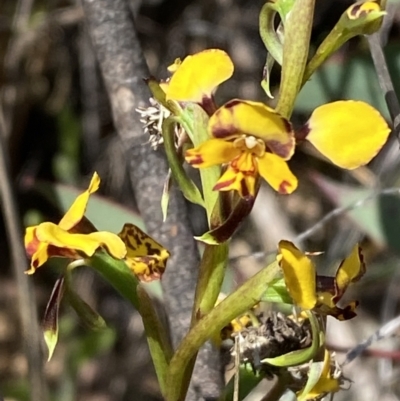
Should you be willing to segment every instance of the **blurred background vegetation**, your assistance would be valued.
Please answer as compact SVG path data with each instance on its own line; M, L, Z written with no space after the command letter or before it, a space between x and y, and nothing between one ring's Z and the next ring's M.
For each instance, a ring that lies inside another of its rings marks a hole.
M134 196L126 179L126 167L120 143L114 131L108 99L85 26L84 14L78 0L1 0L0 5L0 96L6 137L20 213L25 225L32 225L44 219L57 220L96 169L102 178L101 196L96 196L90 205L88 216L98 228L118 232L125 221L143 225L135 208ZM341 171L318 157L311 147L302 147L290 163L299 178L299 189L289 197L279 196L263 186L250 220L233 239L231 250L231 261L225 286L227 292L266 264L264 255L275 251L277 242L283 238L297 240L307 251L327 250L321 258L321 267L332 274L335 262L346 253L351 240L361 235L368 265L368 274L353 295L361 301L358 319L337 326L331 321L329 344L339 352L339 360L345 350L372 333L379 325L397 315L400 280L400 210L399 193L395 188L377 197L377 188L399 187L399 152L385 153L386 168L384 174L379 174L382 157L367 167L351 172ZM108 285L90 272L83 269L75 275L78 292L108 321L109 329L99 332L88 331L68 306L64 305L61 311L60 341L53 358L44 369L52 399L58 401L83 400L87 401L160 400L140 318ZM210 47L224 48L234 60L235 76L220 87L216 97L220 103L234 97L266 100L273 106L275 99L267 100L260 85L266 53L258 33L258 14L265 0L129 0L151 73L158 78L167 78L166 68L176 58ZM366 40L359 37L339 50L307 84L298 98L293 119L294 124L303 124L316 106L337 99L361 99L375 106L389 119L389 115L376 75ZM21 328L18 317L16 284L12 274L5 229L0 223L0 393L7 400L29 400L27 365L21 345ZM384 360L378 352L350 365L344 373L354 381L351 391L339 394L338 398L353 400L397 399L400 395L398 375L398 340L393 338L378 346L393 352ZM313 49L319 44L351 2L347 0L318 0L312 38ZM385 52L396 91L400 89L400 12L393 7ZM38 311L42 316L60 265L52 260L31 279L35 289ZM298 237L333 210L338 210L317 229ZM195 230L201 233L205 226L201 214L193 213ZM273 70L272 87L274 93L279 82L279 70ZM153 296L161 299L160 288L154 285Z

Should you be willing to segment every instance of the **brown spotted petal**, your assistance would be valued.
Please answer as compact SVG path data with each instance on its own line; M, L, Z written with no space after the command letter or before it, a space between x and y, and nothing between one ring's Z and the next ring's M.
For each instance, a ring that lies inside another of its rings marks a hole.
M290 122L263 103L235 99L230 101L217 110L211 117L208 124L209 133L214 137L227 139L242 135L253 136L262 139L270 151L286 160L290 159L294 152L295 145L294 134Z
M167 261L170 254L165 248L133 224L126 223L119 235L122 240L125 244L127 249L127 254L125 261L129 267L141 281L149 282L160 278L165 270Z

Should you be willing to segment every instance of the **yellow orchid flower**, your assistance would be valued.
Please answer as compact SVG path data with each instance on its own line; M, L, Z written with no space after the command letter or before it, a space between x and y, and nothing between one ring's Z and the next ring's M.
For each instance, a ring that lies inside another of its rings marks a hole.
M288 194L297 188L297 179L291 172L286 162L293 154L295 145L294 134L290 123L284 118L263 103L235 99L230 101L217 110L210 118L208 128L211 138L197 147L187 151L185 157L186 161L193 166L199 168L204 168L219 164L227 164L227 168L213 189L222 191L237 190L242 197L254 197L257 178L259 174L279 193Z
M314 310L322 314L334 316L339 320L346 320L350 319L356 315L354 311L358 303L353 301L343 309L337 306L338 303L349 285L359 280L365 274L365 266L359 245L354 246L349 256L340 264L335 277L321 276L317 275L315 265L308 256L303 253L292 243L288 241L279 241L279 253L277 259L282 269L288 292L296 305L305 310Z
M98 248L103 247L116 259L121 259L125 257L127 252L126 247L122 240L115 234L103 231L98 232L93 228L88 230L93 232L88 232L87 223L85 226L84 215L90 195L98 190L100 182L99 175L95 172L86 191L79 195L70 208L58 224L49 222L45 222L35 226L27 227L25 235L25 246L27 254L31 257L31 268L25 272L28 274L32 274L51 257L64 257L72 259L78 259L84 256L92 256Z

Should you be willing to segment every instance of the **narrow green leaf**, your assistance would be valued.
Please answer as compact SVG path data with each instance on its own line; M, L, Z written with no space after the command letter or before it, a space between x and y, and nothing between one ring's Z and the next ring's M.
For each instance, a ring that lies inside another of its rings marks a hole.
M317 362L312 362L310 367L309 370L306 384L303 390L302 391L301 396L300 394L297 398L298 401L308 400L307 396L310 392L315 386L319 380L322 374L324 365L324 361L315 361Z
M271 358L265 358L260 362L264 363L279 367L287 367L299 365L306 363L313 359L316 355L323 343L324 339L323 331L320 327L317 319L315 315L310 311L305 311L310 321L311 326L312 338L312 343L310 347L300 350L293 351L283 355L277 357Z
M269 302L277 303L292 304L293 301L288 292L285 282L283 278L279 278L270 284L262 298L262 301Z
M163 123L163 129L162 127L164 141L164 145L170 169L173 177L185 197L190 201L201 206L204 206L204 201L198 188L188 176L182 165L183 161L180 155L178 155L175 144L175 132L176 120L172 118L168 118Z
M203 109L203 108L196 104L192 103L187 105L179 119L179 121L182 125L190 138L194 146L198 146L210 138L207 128L209 117ZM219 213L219 207L218 205L219 195L218 191L214 191L213 189L220 176L221 172L220 165L207 168L203 168L199 170L201 179L203 196L209 224L211 222L213 213Z

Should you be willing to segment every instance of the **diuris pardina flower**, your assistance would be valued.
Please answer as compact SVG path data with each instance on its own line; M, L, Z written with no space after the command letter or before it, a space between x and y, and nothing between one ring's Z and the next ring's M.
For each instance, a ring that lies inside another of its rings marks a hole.
M31 268L25 273L32 274L51 257L64 257L72 259L77 259L87 256L92 256L97 249L101 247L106 248L110 255L118 259L124 258L126 254L126 248L122 240L115 234L107 232L79 232L86 231L88 227L80 228L79 225L83 219L84 215L90 195L98 190L100 182L99 176L95 172L86 191L80 194L63 217L58 224L48 222L44 222L38 225L27 228L25 236L25 246L27 253L31 258Z
M210 118L208 125L208 130L212 138L199 146L186 152L186 161L194 167L204 168L219 164L227 164L226 170L213 188L222 191L235 190L243 197L254 196L257 177L261 175L277 192L285 194L291 193L297 186L297 179L291 172L286 162L293 155L295 144L294 134L290 123L273 110L262 103L234 99L227 103L216 111Z
M308 140L325 156L333 163L343 168L352 169L368 163L377 153L386 141L390 131L383 117L372 106L360 101L339 101L323 105L314 110L308 122L295 135L289 121L262 103L237 99L231 100L217 110L212 96L217 86L229 78L233 72L233 64L226 52L216 49L210 49L187 57L181 62L175 64L173 77L164 87L167 100L174 100L183 103L193 102L200 104L210 116L208 126L209 140L186 152L186 161L194 167L203 168L221 164L227 167L213 189L222 191L235 190L243 197L255 196L255 184L259 176L265 179L273 189L283 194L289 194L297 188L297 180L285 162L293 156L296 140Z
M335 317L339 320L345 320L350 319L356 315L354 311L358 303L353 301L343 309L337 306L338 303L349 285L359 280L365 274L365 266L359 245L354 246L349 256L342 261L336 273L335 277L323 276L317 275L315 265L309 257L298 249L295 245L288 241L280 241L279 246L279 253L277 258L282 270L287 289L295 305L299 306L302 310L313 310L324 315L330 315Z
M27 253L31 258L31 268L25 273L32 274L51 257L64 257L70 259L80 259L90 257L99 249L104 248L114 259L123 259L137 277L142 281L149 281L160 278L166 266L166 262L169 256L169 252L140 229L132 224L126 223L119 235L109 232L96 230L91 223L86 220L84 216L90 195L98 190L100 183L100 178L95 172L90 183L88 189L78 196L59 223L44 222L38 225L26 228L25 245Z

